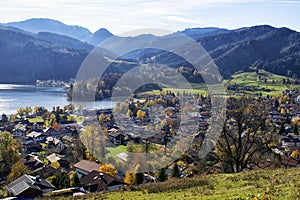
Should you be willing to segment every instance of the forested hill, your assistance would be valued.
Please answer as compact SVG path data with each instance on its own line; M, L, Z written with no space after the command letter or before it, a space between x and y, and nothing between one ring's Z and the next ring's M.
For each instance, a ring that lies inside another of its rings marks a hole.
M226 78L230 77L234 73L243 70L247 71L251 67L255 67L262 69L278 74L296 77L300 77L300 33L286 28L276 28L264 25L222 32L204 37L198 38L194 36L199 43L210 55L218 67L222 75ZM175 67L184 66L188 66L188 64L181 58L169 52L151 52L142 50L142 52L134 52L134 55L142 55L138 57L138 61L146 63L149 62L165 64ZM124 57L132 59L130 54Z
M1 68L0 79L0 83L34 83L37 79L41 79L45 80L50 79L66 80L75 76L83 60L84 60L88 53L84 50L70 49L56 46L49 42L27 35L9 30L0 29L0 64Z
M66 80L70 78L74 78L82 62L91 50L99 43L112 36L110 32L105 29L99 29L99 31L92 33L83 27L73 26L69 26L57 21L48 19L33 19L20 22L5 24L0 25L0 66L2 71L0 78L0 83L34 83L36 79L47 79ZM190 36L203 46L215 62L224 78L228 78L233 74L240 71L247 71L251 68L255 67L259 69L264 69L273 73L284 75L295 78L300 78L300 33L286 28L277 28L265 25L230 30L217 28L193 28L177 32L167 36L160 37L152 35L142 35L134 37L115 37L105 41L101 47L110 49L129 49L130 45L143 47L143 45L152 44L156 42L164 42L175 35L181 33ZM149 49L141 49L121 56L121 59L131 62L115 62L112 69L110 71L114 73L123 73L140 63L154 63L165 64L174 68L185 67L193 67L181 58L169 52L165 52L157 49L153 50ZM189 78L192 72L186 76Z

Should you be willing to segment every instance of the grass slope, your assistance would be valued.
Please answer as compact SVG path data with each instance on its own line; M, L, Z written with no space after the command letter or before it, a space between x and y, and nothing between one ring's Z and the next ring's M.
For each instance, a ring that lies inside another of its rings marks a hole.
M261 92L264 96L268 95L272 96L276 96L282 93L283 90L292 88L290 86L295 86L296 88L300 88L300 85L294 85L295 80L286 76L278 75L272 73L264 70L259 70L259 73L253 72L245 72L233 75L230 80L224 80L224 86L218 85L216 88L224 87L224 90L216 91L213 88L213 92L218 93L223 93L223 91L226 91L225 85L236 85L240 88L247 87L255 87L259 89L263 88L272 90L270 92L264 91L247 91L243 90L244 93L249 94L258 94ZM199 94L208 94L208 89L206 85L202 83L200 84L194 83L190 83L190 88L169 88L163 87L163 91L171 91L177 93L177 92L181 93L185 92L195 94L195 93ZM157 94L161 93L157 90L153 90L147 93ZM228 95L233 95L236 93L230 90L226 90ZM170 82L175 81L170 77L166 77ZM288 84L287 79L291 82ZM283 84L283 80L285 80L285 84ZM180 83L176 83L180 85Z
M162 200L167 199L191 199L214 200L254 200L269 200L274 199L279 200L300 199L300 168L292 168L292 169L262 170L245 172L234 174L219 174L207 175L199 178L183 179L172 179L167 182L147 184L140 187L139 191L117 191L94 194L90 194L80 198L76 196L76 199L84 199L90 200L99 199L158 199ZM69 198L58 198L61 199L75 199L73 196Z
M281 93L282 93L282 91L286 89L290 89L291 84L283 84L283 79L285 80L289 80L292 84L294 80L286 76L277 75L270 72L268 72L264 70L259 70L259 73L253 72L246 72L233 75L231 80L229 80L230 84L231 85L235 85L235 84L240 87L250 87L267 88L271 90L271 92L266 92L262 91L263 96L264 95L277 95ZM245 93L259 93L259 91L254 92L250 92L248 91ZM265 81L266 78L266 83Z

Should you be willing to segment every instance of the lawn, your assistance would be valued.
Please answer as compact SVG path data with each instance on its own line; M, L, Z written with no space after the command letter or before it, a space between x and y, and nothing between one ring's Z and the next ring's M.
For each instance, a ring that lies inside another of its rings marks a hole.
M142 191L136 191L114 192L103 195L107 199L188 199L219 200L226 199L252 200L256 196L259 200L263 199L266 200L277 199L275 200L300 199L300 169L295 168L293 169L282 169L271 171L266 170L245 172L237 174L217 174L204 176L202 179L207 180L209 184L205 185L197 186L186 189L155 193L151 193L146 190ZM165 185L169 184L166 181Z
M288 84L283 84L283 80L289 80L292 82L294 80L286 76L277 75L266 71L264 70L259 70L259 73L253 72L246 72L237 74L232 76L232 80L231 78L230 83L232 85L236 85L240 87L253 86L261 88L267 88L271 90L271 92L269 92L261 91L263 96L270 95L276 95L281 94L283 90L288 89L293 85L292 83ZM260 92L260 91L251 92L247 91L245 92L251 94L256 94ZM295 87L300 88L300 86L299 85L295 85ZM266 78L266 82L264 81Z
M212 92L217 93L222 93L226 91L225 84L230 82L230 85L236 85L240 87L249 87L254 86L260 88L270 89L270 92L262 91L253 91L255 92L248 91L244 91L245 93L250 94L257 94L261 92L263 96L269 95L272 96L276 96L282 93L283 90L292 88L290 86L295 86L296 88L300 88L300 85L292 85L293 79L286 76L278 75L268 72L264 70L259 70L259 73L253 72L246 72L237 74L232 76L230 80L224 80L224 91L221 85L216 85L219 87L212 86ZM207 94L208 90L206 84L190 83L191 88L163 88L163 91L171 91L176 94L178 92L182 94L183 92L195 94ZM157 90L154 90L147 93L157 94L161 92ZM287 83L283 84L283 79L291 81L288 85ZM233 91L228 90L227 93L229 95L234 95ZM266 82L264 81L266 78ZM216 88L217 90L213 89Z
M29 121L31 123L44 122L44 119L41 117L36 117L34 118L30 118Z
M122 152L127 152L126 147L127 146L119 145L120 146L112 147L106 147L104 148L110 152L105 155L106 158L111 157L116 158L116 155Z

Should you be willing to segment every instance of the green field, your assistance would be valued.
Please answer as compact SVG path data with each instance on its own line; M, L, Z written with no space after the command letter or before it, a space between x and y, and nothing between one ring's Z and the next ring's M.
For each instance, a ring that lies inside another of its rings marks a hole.
M271 96L275 96L282 93L283 90L292 88L290 86L295 86L296 88L300 88L300 85L295 85L293 79L286 76L278 75L268 72L260 69L258 73L254 72L245 72L237 74L232 76L230 80L224 80L224 84L222 89L219 84L217 88L221 88L220 91L216 91L213 87L212 92L217 93L222 93L226 91L228 95L233 95L236 93L230 90L225 90L228 85L236 85L239 87L255 87L259 89L263 88L272 90L268 92L266 91L241 91L247 94L258 94L261 92L263 96L269 95ZM190 83L190 88L169 88L163 87L163 91L171 91L175 93L179 92L181 94L184 92L194 94L208 94L208 89L205 83L198 84L196 83ZM146 93L158 94L161 92L157 90L154 90ZM283 84L283 78L286 82ZM287 81L289 79L289 84ZM171 79L170 77L167 78Z
M119 145L115 147L106 147L104 148L110 152L105 155L106 158L111 157L116 158L116 155L122 152L126 152L125 153L127 152L126 147L127 146Z
M240 87L250 87L254 86L254 87L270 89L272 91L268 92L262 91L261 90L262 95L274 95L272 96L282 93L283 90L288 89L293 85L294 80L286 76L277 75L270 72L268 72L264 70L259 70L259 73L253 72L246 72L237 74L232 76L231 80L224 81L226 82L226 84L230 83L230 85L235 85L235 84ZM251 91L247 91L244 93L256 94L260 92L261 91L250 92ZM292 83L287 84L283 84L283 79L288 80ZM294 86L298 88L300 87L300 86L296 85ZM266 78L266 83L265 81Z
M44 122L44 119L40 117L35 117L37 118L30 118L29 121L31 123Z
M140 191L127 191L129 188L124 191L107 192L95 194L89 194L80 198L76 196L76 199L96 200L97 199L122 199L126 200L135 199L158 199L162 200L167 199L191 199L214 200L277 200L293 200L300 199L300 168L293 168L291 169L264 170L244 172L235 174L218 174L206 175L197 178L177 179L173 179L163 183L147 184L138 189ZM59 199L75 199L74 197L64 198L60 197ZM186 187L192 184L192 186ZM52 197L51 199L57 199Z

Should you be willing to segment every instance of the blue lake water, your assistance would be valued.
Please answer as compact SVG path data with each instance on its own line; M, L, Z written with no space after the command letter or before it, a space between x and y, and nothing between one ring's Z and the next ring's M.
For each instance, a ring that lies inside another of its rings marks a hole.
M70 103L70 101L67 101L66 94L67 89L58 87L43 87L32 85L20 85L4 84L0 84L0 114L4 113L7 114L14 114L18 108L27 106L31 107L38 106L42 106L48 109L48 110L52 110L52 106L58 106L62 107ZM111 101L107 100L96 102L79 102L86 108L107 108L115 106ZM79 105L79 103L75 103L75 107Z

